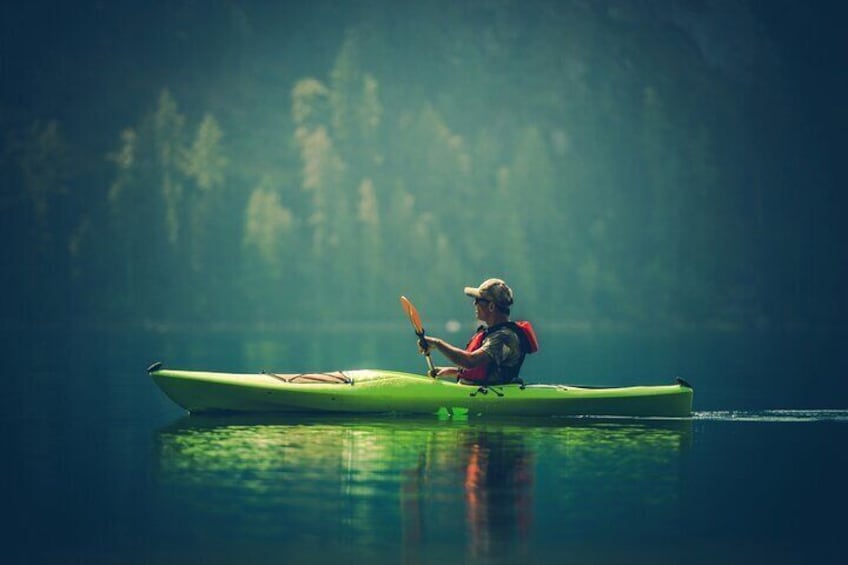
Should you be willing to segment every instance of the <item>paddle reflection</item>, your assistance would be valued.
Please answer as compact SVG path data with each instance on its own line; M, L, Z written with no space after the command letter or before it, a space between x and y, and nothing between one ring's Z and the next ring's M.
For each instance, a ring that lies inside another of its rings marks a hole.
M270 420L188 417L158 432L155 476L167 496L173 497L195 520L199 535L208 536L222 517L238 514L239 520L227 522L227 533L273 544L302 557L336 552L339 559L351 553L387 561L424 562L438 556L443 547L466 546L468 559L520 557L534 538L534 529L550 527L550 521L584 523L589 513L601 522L606 512L574 507L585 491L573 485L590 486L593 496L616 498L618 507L634 498L624 477L643 483L646 477L666 476L645 492L654 506L672 508L676 499L676 457L689 432L677 427L596 422L520 425L410 419Z

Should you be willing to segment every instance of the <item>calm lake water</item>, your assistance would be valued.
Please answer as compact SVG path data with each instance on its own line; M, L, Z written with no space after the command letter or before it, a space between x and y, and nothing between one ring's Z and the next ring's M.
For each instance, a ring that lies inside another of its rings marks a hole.
M363 344L341 331L332 348L275 336L244 340L226 336L78 334L49 336L8 335L2 421L6 439L2 484L6 518L0 552L7 562L156 563L329 563L343 560L367 563L842 563L846 506L848 502L848 413L838 393L814 405L787 404L783 398L801 361L786 363L787 351L775 351L773 396L753 400L751 389L768 371L751 360L729 357L728 349L745 349L731 340L689 345L650 346L585 338L559 358L533 362L535 371L560 364L586 384L613 384L605 380L661 382L669 370L691 379L696 387L696 415L686 420L583 419L503 421L386 417L188 417L159 392L143 371L149 362L160 358L172 366L234 370L382 367L416 370L424 366L407 337L383 349L381 338ZM711 391L734 381L743 383L733 390Z

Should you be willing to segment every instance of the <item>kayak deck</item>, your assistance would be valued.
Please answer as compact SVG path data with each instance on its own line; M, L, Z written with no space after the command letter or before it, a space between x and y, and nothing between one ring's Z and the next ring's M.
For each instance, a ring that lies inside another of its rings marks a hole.
M286 374L266 373L252 374L193 371L164 369L157 363L147 371L160 389L175 403L192 413L227 412L258 413L340 413L455 414L546 417L559 416L687 417L691 415L693 389L683 381L669 385L594 388L565 385L501 385L485 387L471 386L415 374L380 370L356 370L327 373Z

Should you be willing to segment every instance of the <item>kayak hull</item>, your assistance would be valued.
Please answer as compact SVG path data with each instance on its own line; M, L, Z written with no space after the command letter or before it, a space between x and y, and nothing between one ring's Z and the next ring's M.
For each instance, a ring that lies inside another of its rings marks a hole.
M485 387L471 386L408 373L378 370L356 370L333 373L333 382L297 382L302 375L220 373L164 369L158 367L148 371L154 382L174 402L191 413L235 412L242 413L295 413L428 414L483 415L517 417L587 416L664 417L687 417L691 415L693 391L684 381L669 385L593 388L564 385L509 385Z

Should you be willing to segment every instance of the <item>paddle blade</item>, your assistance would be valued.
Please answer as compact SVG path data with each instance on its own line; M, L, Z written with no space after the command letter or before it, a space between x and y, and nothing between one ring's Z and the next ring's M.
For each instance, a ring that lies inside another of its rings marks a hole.
M415 330L416 334L421 335L424 333L423 325L421 321L419 313L415 307L405 296L401 296L400 301Z
M401 296L400 299L402 305L414 328L415 332L419 337L419 345L424 353L429 370L428 375L435 378L437 373L432 361L429 349L429 345L424 337L424 329L418 312L414 305L405 296Z

